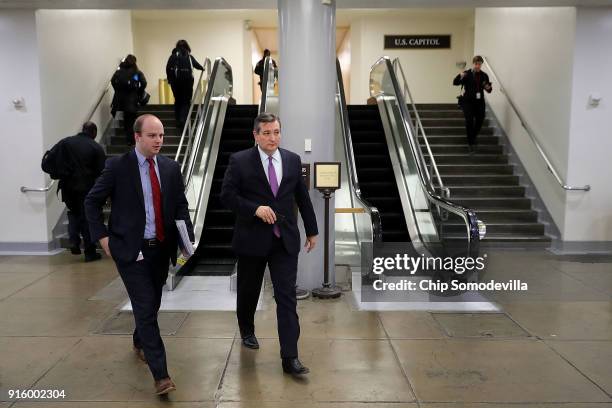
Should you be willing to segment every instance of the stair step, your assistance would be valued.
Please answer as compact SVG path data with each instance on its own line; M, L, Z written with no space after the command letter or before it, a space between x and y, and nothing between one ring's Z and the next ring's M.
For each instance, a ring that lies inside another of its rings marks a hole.
M496 209L482 209L476 210L477 218L486 223L520 222L537 222L538 216L537 212L531 209L516 209L498 208Z
M451 198L453 202L474 210L478 212L479 209L522 209L531 209L531 200L523 197L455 197L457 196Z
M461 135L465 137L465 126L424 126L425 133L428 138L433 135ZM489 136L494 134L496 130L494 127L483 127L480 131L477 139L480 143L480 138L484 136Z
M508 156L501 154L485 154L479 153L471 155L466 153L462 154L438 154L434 153L434 158L437 165L446 164L497 164L508 164ZM424 156L426 163L430 164L431 160L429 155L424 152Z
M434 156L441 154L450 154L454 155L459 154L469 154L469 149L467 143L463 144L430 144L430 147ZM481 154L503 154L503 146L498 144L482 144L477 146L477 151L476 155ZM421 148L423 152L427 151L426 145L423 143L420 144Z
M470 175L497 175L495 174L509 175L513 175L513 166L505 164L438 164L438 170L441 175L463 175L461 176Z
M544 235L544 225L536 222L517 222L511 223L486 223L487 235L490 234L494 235L499 234L509 234L532 235ZM464 223L444 223L443 227L444 235L447 233L453 233L455 234L464 232L466 228Z
M456 186L448 187L451 195L451 201L454 196L471 197L478 197L476 196L485 197L524 197L525 192L525 188L521 186L511 186L501 185L497 186L493 185L487 185L483 186Z
M427 140L432 147L435 145L463 145L467 148L467 137L463 134L449 133L449 134L427 133ZM488 145L499 145L499 136L486 135L480 134L477 139L479 146ZM425 142L422 137L419 137L419 143L423 146Z
M448 187L457 186L490 185L509 185L518 186L519 180L518 176L507 174L498 174L482 175L476 174L466 175L448 174L442 176L443 184Z

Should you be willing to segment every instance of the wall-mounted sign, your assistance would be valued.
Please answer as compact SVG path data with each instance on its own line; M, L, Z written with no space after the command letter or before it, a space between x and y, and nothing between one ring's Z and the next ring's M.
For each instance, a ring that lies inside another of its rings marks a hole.
M447 49L451 47L451 35L439 35L434 34L430 35L384 35L384 49Z
M340 173L340 162L316 162L314 165L314 188L321 190L335 190L339 189L341 184Z

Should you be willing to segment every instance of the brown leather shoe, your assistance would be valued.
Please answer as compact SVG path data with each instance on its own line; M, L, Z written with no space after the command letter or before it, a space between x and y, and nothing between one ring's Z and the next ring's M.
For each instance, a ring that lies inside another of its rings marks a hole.
M144 354L144 352L142 348L133 347L133 350L136 355L141 361L146 363L146 358Z
M163 395L167 394L172 391L176 390L176 386L169 376L165 378L155 382L156 394L159 395Z

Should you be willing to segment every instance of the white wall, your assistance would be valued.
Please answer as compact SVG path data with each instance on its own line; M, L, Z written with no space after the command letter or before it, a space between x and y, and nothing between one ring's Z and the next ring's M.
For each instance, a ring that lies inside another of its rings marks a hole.
M398 16L389 15L379 16L364 16L353 19L351 23L351 78L350 103L363 105L369 97L369 73L371 65L384 55L394 58L399 57L404 71L408 79L412 94L417 103L447 103L455 101L458 89L452 86L452 79L457 73L456 63L472 57L471 43L468 39L473 22L473 14L466 12L416 11L412 13L403 12ZM384 36L394 34L451 34L451 49L422 49L416 50L384 49Z
M476 10L475 27L475 53L484 55L488 58L507 91L514 100L563 178L567 177L569 140L570 106L572 95L572 74L576 11L572 8L480 8ZM494 82L494 91L488 98L489 102L557 225L563 235L565 220L565 209L566 195L546 168L532 143L504 97L499 90L499 84Z
M351 100L350 98L351 70L351 32L352 31L348 30L345 35L340 45L337 50L337 54L338 60L340 64L343 82L343 86L345 91L345 95L347 102Z
M251 62L251 42L244 33L245 29L243 19L226 16L217 19L214 13L208 17L200 14L197 19L189 18L164 17L163 15L145 16L135 16L133 20L135 54L138 60L138 65L148 79L151 98L151 103L158 103L158 80L166 78L165 67L169 56L179 38L187 40L192 50L192 54L202 65L206 57L210 58L213 63L215 58L220 56L225 58L232 67L234 84L234 97L238 103L252 103L252 88L250 80L250 73L246 74L246 66Z
M108 83L121 58L133 50L131 26L131 16L129 11L98 10L38 10L36 14L37 37L39 54L43 133L42 147L46 150L62 138L76 133ZM47 216L48 240L52 239L51 230L55 226L64 206L57 199L55 194L50 194L47 201ZM107 123L97 123L100 128Z
M568 193L565 217L564 239L570 241L612 241L612 186L609 179L612 171L612 7L605 8L578 8L577 13L573 77L572 88L569 153L567 179L570 184L582 185L589 183L593 189L586 193L576 192ZM589 94L598 92L602 98L601 104L597 107L588 106Z
M0 187L2 191L2 202L0 214L0 246L7 248L4 244L12 242L28 242L47 243L46 203L45 194L37 193L22 194L19 190L20 186L42 187L48 182L40 168L40 162L43 151L38 52L36 33L36 21L34 11L16 11L2 10L0 14L0 55L5 57L0 65L0 98L0 119L3 147L0 151ZM13 99L22 97L25 101L25 110L15 110L12 103Z

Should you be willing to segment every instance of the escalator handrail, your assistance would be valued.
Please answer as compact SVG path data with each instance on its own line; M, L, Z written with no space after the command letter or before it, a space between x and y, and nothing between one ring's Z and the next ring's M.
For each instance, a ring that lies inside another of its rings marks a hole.
M206 57L204 63L204 70L201 71L197 82L196 92L193 97L188 113L186 122L182 132L181 137L175 158L175 161L179 161L179 159L185 138L187 137L187 144L181 165L181 171L183 171L191 145L194 133L197 128L197 124L202 114L203 108L203 101L200 100L204 92L202 85L202 77L206 71L206 86L207 88L211 77L211 62L210 58ZM192 115L195 105L199 103L195 119L192 120Z
M266 112L267 107L268 91L268 87L270 76L271 71L275 79L276 78L278 70L274 65L272 58L269 55L264 61L263 74L261 80L261 89L262 93L259 108L259 113ZM273 78L272 85L274 87L274 80Z
M471 254L478 250L478 242L480 241L479 222L474 211L460 205L456 204L437 194L425 178L423 168L424 164L416 153L416 148L420 148L418 145L418 140L415 140L410 124L410 118L407 111L407 106L400 89L390 58L386 56L380 58L371 68L371 74L378 65L385 64L386 70L389 74L395 95L400 109L401 121L408 136L410 146L413 150L413 156L417 156L417 171L419 182L429 201L438 206L458 216L464 220L467 232L468 248L468 252ZM384 92L377 94L373 94L371 88L371 96L377 98L381 96L385 96Z
M210 102L212 98L212 92L214 88L214 83L219 66L220 65L224 65L230 73L232 71L231 67L223 57L217 57L213 65L209 78L206 94L202 103L202 114L195 126L196 132L200 129L200 138L203 133L204 120L206 120L210 106ZM185 186L189 185L195 164L195 161L192 157L189 157L190 164L185 178ZM192 149L189 153L191 155L195 154L196 150ZM192 139L193 141L199 136L195 134Z
M445 187L439 172L435 158L433 154L418 111L407 82L406 77L399 59L398 57L393 60L393 65L396 70L401 76L404 87L404 100L407 94L415 116L416 125L414 128L418 139L418 132L419 130L424 140L431 166L433 170L440 189L446 199L450 197L450 190ZM427 171L428 176L433 188L433 180L431 179L431 175L429 171ZM427 167L425 167L426 171Z
M381 218L380 213L377 208L368 203L368 201L362 197L358 178L351 134L348 117L348 112L342 75L340 64L338 59L336 59L337 83L337 88L339 99L339 109L347 162L347 170L349 183L349 187L355 197L370 217L372 221L373 242L382 242L382 235Z

